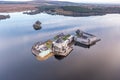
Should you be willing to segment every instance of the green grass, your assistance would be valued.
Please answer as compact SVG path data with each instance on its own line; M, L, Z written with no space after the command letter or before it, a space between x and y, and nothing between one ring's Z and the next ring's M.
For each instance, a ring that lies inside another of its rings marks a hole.
M64 35L63 40L67 40L69 36L70 38L70 35L69 34L65 36Z
M46 44L47 48L51 48L52 44L52 42L51 41L47 41Z
M70 34L63 36L62 38L64 41L67 40L70 35ZM58 39L58 36L55 36L54 38L55 40Z

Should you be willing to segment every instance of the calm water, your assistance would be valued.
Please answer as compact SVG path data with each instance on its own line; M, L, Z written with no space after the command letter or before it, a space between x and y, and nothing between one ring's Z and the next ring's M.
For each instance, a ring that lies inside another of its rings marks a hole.
M27 15L20 13L10 13L11 17L12 18L0 21L0 80L120 80L120 14L110 14L102 16L80 17L73 17L57 16L53 16L46 14L29 15ZM89 49L76 46L74 46L74 49L70 55L65 58L61 60L57 60L54 56L45 61L39 61L33 56L31 52L31 48L34 43L38 41L43 41L53 37L55 35L62 32L67 33L74 33L75 29L80 29L96 35L97 36L102 39L102 40L95 45L90 48ZM33 24L36 20L40 20L42 23L42 29L37 31L34 30L32 26Z

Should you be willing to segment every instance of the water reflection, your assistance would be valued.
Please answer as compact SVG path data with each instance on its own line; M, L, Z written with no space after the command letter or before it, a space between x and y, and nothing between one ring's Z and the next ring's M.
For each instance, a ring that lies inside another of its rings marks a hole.
M65 56L59 56L55 55L54 57L58 60L61 60L65 58ZM67 56L66 55L66 57L67 57Z
M85 45L81 43L77 42L76 41L74 45L79 47L88 48L89 48L93 45L95 45L95 43L91 45Z
M74 46L76 46L82 48L90 48L96 44L96 43L90 45L86 45L78 42L74 42ZM70 55L72 51L66 56L54 55L55 59L60 60L62 60ZM37 58L37 57L34 53L33 55ZM39 59L37 60L41 61L43 60ZM47 60L49 58L44 59ZM50 55L49 59L51 57ZM53 54L55 54L54 52ZM74 48L73 49L74 51Z
M40 30L43 28L41 27L39 28L34 28L34 30L37 30L35 31Z

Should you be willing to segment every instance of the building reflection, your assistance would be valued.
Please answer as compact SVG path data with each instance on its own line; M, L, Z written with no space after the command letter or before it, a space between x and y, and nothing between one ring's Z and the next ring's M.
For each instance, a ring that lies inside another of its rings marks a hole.
M90 45L86 45L78 42L76 41L74 45L79 47L88 48L89 48L95 45L96 43Z
M60 60L64 59L64 58L68 56L62 56L54 55L55 59Z

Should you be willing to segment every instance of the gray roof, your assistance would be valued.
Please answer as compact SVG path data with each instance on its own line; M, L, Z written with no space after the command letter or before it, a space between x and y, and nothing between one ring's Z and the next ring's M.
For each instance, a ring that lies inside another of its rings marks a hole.
M58 38L56 41L56 43L62 43L63 42L62 38Z

